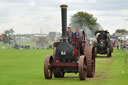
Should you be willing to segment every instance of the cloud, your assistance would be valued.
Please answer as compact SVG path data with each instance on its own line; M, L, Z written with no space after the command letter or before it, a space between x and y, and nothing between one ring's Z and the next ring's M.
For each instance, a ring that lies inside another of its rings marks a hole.
M12 28L13 27L17 34L18 33L39 33L41 28L42 28L44 33L48 33L50 31L61 31L61 23L60 8L60 4L67 4L69 5L68 10L68 24L70 23L70 19L72 15L78 11L83 10L81 11L86 11L92 14L98 19L98 23L100 23L104 28L109 30L112 34L116 29L117 28L123 28L124 26L124 19L128 18L127 16L128 14L128 1L124 0L0 0L0 33L1 33L6 29Z

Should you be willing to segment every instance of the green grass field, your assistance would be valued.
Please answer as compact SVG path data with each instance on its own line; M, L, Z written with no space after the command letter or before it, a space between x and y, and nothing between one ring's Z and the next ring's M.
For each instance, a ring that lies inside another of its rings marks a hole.
M96 70L95 77L93 78L86 78L88 79L84 81L80 81L79 78L78 74L66 74L65 77L67 77L62 79L60 78L54 78L54 75L52 80L47 80L44 78L43 69L44 59L46 55L52 54L52 50L25 50L7 49L0 49L0 85L126 85L128 81L128 53L127 53L123 50L114 50L113 56L112 58L100 57L96 58Z

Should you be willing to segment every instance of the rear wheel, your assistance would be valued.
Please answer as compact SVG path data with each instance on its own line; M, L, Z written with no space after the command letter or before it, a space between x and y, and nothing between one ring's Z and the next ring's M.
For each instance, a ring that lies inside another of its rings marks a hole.
M85 51L84 55L85 54L87 61L87 77L94 77L95 73L95 49L92 49L94 48L90 46L86 46L85 49L84 53Z
M82 56L80 56L79 61L78 68L79 76L80 80L85 80L87 76L87 64L86 57Z
M52 77L52 70L50 66L52 62L52 58L53 60L52 56L46 56L44 63L44 74L46 79L51 79Z
M107 57L110 57L111 55L111 53L110 48L107 48Z

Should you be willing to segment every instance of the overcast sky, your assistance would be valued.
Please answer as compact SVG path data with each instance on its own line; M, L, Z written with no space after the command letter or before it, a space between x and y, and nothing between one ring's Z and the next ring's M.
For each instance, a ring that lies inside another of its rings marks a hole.
M41 27L44 34L48 33L50 31L61 31L61 26L60 7L58 7L62 4L67 4L68 6L68 24L70 23L70 19L72 15L78 11L87 11L87 12L92 14L98 19L98 23L105 29L106 29L111 33L112 33L118 28L125 28L125 19L128 19L128 4L128 0L0 0L0 33L7 29L13 28L16 34L19 33L23 33L21 34L28 33L40 33ZM126 27L128 30L128 20L126 22Z

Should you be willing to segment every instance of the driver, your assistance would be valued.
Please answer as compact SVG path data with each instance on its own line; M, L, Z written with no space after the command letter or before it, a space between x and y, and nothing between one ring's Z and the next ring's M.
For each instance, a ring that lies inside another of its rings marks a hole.
M77 27L74 34L73 33L73 38L79 38L80 35L79 30Z

